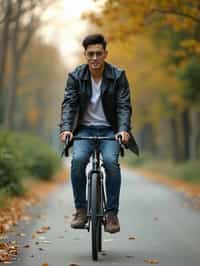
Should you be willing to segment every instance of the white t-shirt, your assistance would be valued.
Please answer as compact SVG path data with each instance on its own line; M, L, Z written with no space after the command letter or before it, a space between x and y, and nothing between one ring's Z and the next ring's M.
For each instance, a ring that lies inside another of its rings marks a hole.
M87 126L91 125L95 126L96 125L106 126L110 126L105 116L103 109L101 97L101 89L102 79L97 82L91 77L92 91L92 95L87 109L83 117L83 119L82 124Z

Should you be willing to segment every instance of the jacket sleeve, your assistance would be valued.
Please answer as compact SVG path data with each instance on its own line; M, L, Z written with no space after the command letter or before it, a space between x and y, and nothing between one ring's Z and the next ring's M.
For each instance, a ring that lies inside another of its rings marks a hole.
M131 121L132 109L130 97L130 92L129 83L126 76L125 71L123 71L118 80L117 98L116 101L116 109L118 125L118 131L130 131L131 127Z
M79 96L78 90L77 88L75 79L69 74L68 77L66 84L64 95L64 99L61 105L61 121L59 125L60 127L60 132L65 131L73 131L73 127L75 118L77 112Z

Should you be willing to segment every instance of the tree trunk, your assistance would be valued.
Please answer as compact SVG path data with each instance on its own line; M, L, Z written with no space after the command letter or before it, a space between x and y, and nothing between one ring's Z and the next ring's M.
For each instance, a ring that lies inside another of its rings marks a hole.
M172 151L172 155L173 159L175 162L179 162L181 160L180 155L180 149L178 139L178 127L176 118L172 117L169 120L169 122L171 130L171 135Z
M182 118L182 122L183 138L183 148L182 159L184 160L188 160L190 157L190 114L189 109L185 109L181 116Z
M14 127L14 121L16 106L16 99L17 95L18 79L19 67L19 63L17 58L15 58L13 63L12 70L11 84L10 85L8 91L5 116L4 123L5 127L11 129L15 128Z
M9 28L11 12L12 12L11 1L9 0L7 0L6 5L5 15L5 19L2 24L2 32L0 42L0 90L4 89L3 88L5 74L5 70L7 54L8 47L9 33Z
M140 132L139 142L140 144L141 150L148 152L154 155L156 154L156 150L155 137L154 131L152 125L150 123L146 123L143 127Z
M191 108L190 113L190 122L191 126L190 143L190 159L192 160L196 160L198 156L198 137L199 131L198 116L198 112L195 108Z

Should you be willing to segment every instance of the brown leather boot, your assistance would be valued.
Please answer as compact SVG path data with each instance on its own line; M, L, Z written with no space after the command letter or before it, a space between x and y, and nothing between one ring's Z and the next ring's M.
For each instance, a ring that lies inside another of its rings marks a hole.
M104 231L107 232L112 233L116 233L120 231L120 226L119 221L117 215L111 214L113 215L108 214L105 219L105 224Z
M87 210L84 208L81 208L77 209L71 222L71 227L74 228L79 229L84 227L87 222L88 218L87 217Z

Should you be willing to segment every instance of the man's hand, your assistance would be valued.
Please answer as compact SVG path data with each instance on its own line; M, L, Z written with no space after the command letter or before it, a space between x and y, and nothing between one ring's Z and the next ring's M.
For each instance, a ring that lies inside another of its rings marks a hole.
M116 141L119 135L123 136L122 137L122 143L124 144L128 144L130 137L129 133L125 131L120 131L122 132L118 132L116 135Z
M65 143L66 139L66 136L69 135L69 141L71 141L73 137L73 133L70 131L64 131L60 133L60 138L61 142Z

